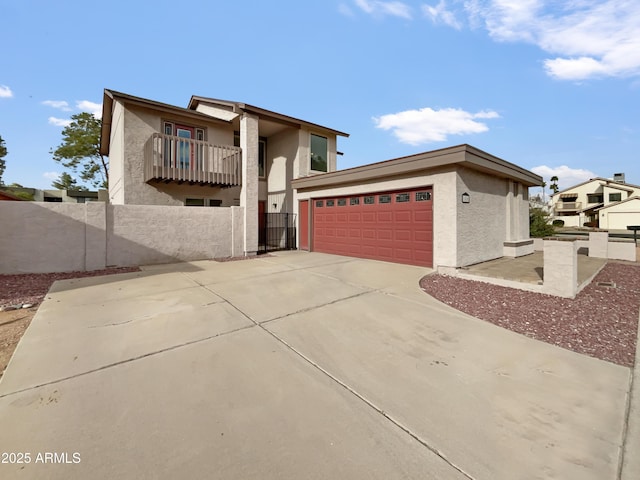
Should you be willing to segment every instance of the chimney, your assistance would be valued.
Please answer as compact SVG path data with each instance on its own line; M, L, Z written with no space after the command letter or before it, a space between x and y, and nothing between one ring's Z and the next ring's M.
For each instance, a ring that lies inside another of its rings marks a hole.
M625 174L623 173L614 173L613 180L613 181L621 183L625 183Z

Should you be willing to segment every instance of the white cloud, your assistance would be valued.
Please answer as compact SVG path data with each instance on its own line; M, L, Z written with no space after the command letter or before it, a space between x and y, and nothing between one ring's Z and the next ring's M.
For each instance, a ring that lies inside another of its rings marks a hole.
M68 102L64 101L50 100L46 100L41 103L44 105L49 106L53 108L59 109L63 111L70 111L72 110L69 106Z
M53 180L57 180L59 178L60 174L59 172L44 172L42 176L47 179L53 181Z
M90 101L85 100L76 102L76 105L79 110L93 114L97 118L101 118L102 110L102 104L92 102Z
M450 108L435 110L427 107L417 110L411 110L374 117L375 127L387 130L392 130L393 134L403 143L414 145L444 141L451 135L475 134L488 131L487 125L476 120L499 118L498 113L491 111L483 111L476 113L472 113L459 109Z
M442 23L458 30L462 29L462 24L458 21L454 12L447 9L445 0L441 0L436 6L426 5L422 5L422 10L425 16L431 19L433 23Z
M355 0L355 4L366 13L376 16L380 16L389 15L404 18L409 20L412 18L411 9L408 5L402 2L398 1L365 0Z
M531 171L543 177L548 187L550 184L550 178L554 176L558 176L558 184L560 191L598 176L594 172L584 169L578 169L572 168L566 165L562 165L557 167L550 167L546 165L541 165L531 168Z
M522 41L534 44L555 57L544 62L546 72L552 77L563 80L580 80L602 76L623 77L640 75L640 2L627 0L577 0L569 2L559 2L551 0L468 0L463 4L472 25L484 25L491 37L499 41Z
M65 127L71 124L71 120L67 119L62 119L54 117L49 117L48 122L52 125L61 127Z
M5 85L0 85L0 98L9 98L13 97L13 93L9 87Z

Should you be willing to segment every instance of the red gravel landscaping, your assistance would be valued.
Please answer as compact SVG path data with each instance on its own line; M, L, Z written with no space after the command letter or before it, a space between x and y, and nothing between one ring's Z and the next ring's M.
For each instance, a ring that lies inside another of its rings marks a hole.
M122 267L91 271L36 274L28 274L0 275L0 307L21 304L37 304L41 302L53 283L54 281L73 278L90 277L122 273L140 271L139 267Z
M620 365L630 367L634 365L640 303L640 265L609 262L598 274L595 279L572 300L554 296L524 291L481 282L433 274L422 278L420 284L424 291L438 300L468 314L529 337ZM598 283L613 282L614 286L602 286Z

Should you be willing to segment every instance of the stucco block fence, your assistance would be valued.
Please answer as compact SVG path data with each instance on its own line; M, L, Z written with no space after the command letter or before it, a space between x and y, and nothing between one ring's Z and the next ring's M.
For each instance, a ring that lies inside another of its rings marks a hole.
M589 257L618 260L636 261L636 247L635 242L608 239L608 232L589 232L589 240L563 239L546 240L538 239L534 243L534 249L544 251L544 279L541 288L541 292L569 298L574 298L580 290L590 283L592 278L578 285L578 254L581 249L587 249Z
M97 202L78 204L31 202L0 202L0 274L37 273L96 270L111 267L143 265L228 257L243 255L244 223L244 207L210 208L199 208L174 206L114 205Z
M578 250L584 249L588 249L588 256L598 258L604 258L612 260L622 260L635 262L637 253L636 246L633 240L620 239L616 238L609 238L608 232L589 232L588 240L575 239L573 240L577 246ZM534 251L543 251L545 243L541 237L534 239Z

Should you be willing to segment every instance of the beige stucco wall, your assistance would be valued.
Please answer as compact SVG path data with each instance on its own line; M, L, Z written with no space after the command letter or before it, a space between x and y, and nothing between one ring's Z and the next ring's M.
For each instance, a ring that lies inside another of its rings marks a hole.
M299 130L290 128L268 138L267 185L268 192L267 207L267 211L272 212L293 212L293 200L292 191L290 183L294 176L294 167L298 158L298 152ZM272 207L275 203L276 207Z
M120 204L124 203L124 106L119 102L114 102L110 140L109 171L109 200L111 203Z
M232 213L241 208L203 208L114 205L107 212L107 265L133 265L163 263L175 261L215 258L232 256Z
M76 204L29 202L0 202L0 218L4 227L0 230L0 274L75 271L99 269L109 266L121 266L162 263L243 255L243 220L244 211L241 207L221 208L202 208L125 205L111 205L99 202Z
M207 187L158 183L148 184L144 182L144 144L155 133L163 131L162 125L164 121L205 128L205 141L219 145L233 145L233 127L216 124L208 124L204 121L194 123L193 119L178 115L161 115L154 110L128 105L126 109L117 102L114 111L122 111L121 119L112 126L112 143L110 147L110 161L123 167L116 167L116 178L122 180L114 186L110 185L110 201L114 204L126 204L183 206L185 198L217 198L223 200L223 206L235 205L234 200L238 195L220 188L205 192ZM113 142L117 135L122 137L122 148L114 148Z
M509 223L507 216L507 204L508 180L492 176L465 168L459 168L456 186L456 207L454 215L457 222L457 260L455 266L462 266L502 257L504 241L508 239ZM470 196L470 203L462 204L461 197L466 191ZM514 227L513 234L519 235L518 227ZM509 240L518 240L521 238L513 238Z
M85 270L85 234L88 227L85 223L86 211L86 204L31 202L0 202L0 221L3 225L0 229L0 274L66 271Z

